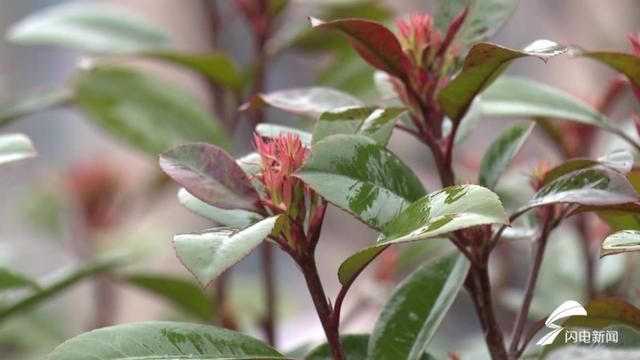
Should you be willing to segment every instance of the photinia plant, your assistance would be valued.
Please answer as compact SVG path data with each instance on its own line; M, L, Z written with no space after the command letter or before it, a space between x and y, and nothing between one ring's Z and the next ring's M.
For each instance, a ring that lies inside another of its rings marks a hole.
M109 12L81 11L83 17L124 25L135 36L122 38L117 31L102 42L91 42L66 26L86 26L66 9L48 23L37 16L11 30L12 39L26 43L58 42L77 45L97 54L91 67L76 74L68 91L48 93L38 103L18 102L0 112L0 123L39 109L72 103L105 130L146 153L159 154L159 168L179 185L178 200L183 206L214 223L214 227L173 236L175 255L204 289L214 282L218 315L205 305L209 297L183 283L161 292L156 278L130 276L128 281L161 294L217 326L161 321L103 327L72 338L51 352L50 359L288 359L432 359L433 340L444 320L464 288L480 326L483 342L491 360L554 356L577 357L584 349L568 336L558 336L543 348L535 348L533 339L543 337L545 324L551 329L613 332L626 339L615 346L632 347L640 337L640 311L631 303L639 299L634 259L624 262L629 274L621 274L604 287L598 281L598 257L640 251L640 173L634 159L639 150L640 117L633 113L622 127L607 116L627 86L640 102L640 36L628 35L632 52L593 51L541 38L520 50L486 42L509 17L517 1L439 1L435 14L417 13L396 20L395 29L369 19L342 17L326 21L310 16L310 27L286 41L274 35L278 17L293 1L242 0L236 4L253 35L256 62L242 73L225 54L191 55L165 48L165 40L150 28L131 25L132 19ZM266 92L265 78L270 57L285 43L335 52L339 68L357 56L359 64L367 64L381 95L376 101L362 101L358 96L325 85ZM273 272L273 247L287 253L302 274L327 342L291 356L276 349L276 279ZM512 62L522 58L549 59L568 55L593 59L617 70L598 100L589 102L534 80L502 74ZM232 312L225 309L225 273L258 248L262 256L266 312L261 322L265 342L240 332ZM320 279L317 252L328 206L337 207L379 234L370 244L352 254L331 254L342 259L336 271L340 290L330 295ZM537 286L549 264L554 232L571 227L579 235L583 268L578 281L583 294L571 294L585 304L572 300L539 316L535 301L564 286L561 276L552 277L554 290ZM360 275L371 266L379 267L378 280L392 281L396 270L403 275L381 308L374 325L363 334L343 334L343 304ZM160 60L201 74L213 89L215 117L180 91L173 91L160 80L131 68L110 66L99 54ZM478 122L488 118L528 119L505 127L493 140L470 176L455 158L466 138L476 135ZM507 188L507 172L535 130L556 146L559 161L544 160L529 169L530 176L514 190ZM509 260L513 242L531 246L529 266L509 309L505 286L495 273L494 262ZM388 144L395 130L408 134L423 146L428 170L439 178L440 187L432 188ZM36 288L35 294L0 312L1 320L66 285L38 290L40 284L3 268L5 287ZM0 163L31 155L31 147L24 136L0 136ZM255 151L237 159L227 135L238 132L237 119L249 120L251 134L243 134ZM267 106L312 121L313 130L267 123ZM601 151L596 140L603 131L615 139L612 149ZM86 269L77 279L113 268L113 262ZM618 351L600 343L597 356L617 357ZM349 42L330 46L321 39L338 34ZM460 349L449 348L449 359L460 359ZM108 27L88 27L102 36ZM198 311L185 302L198 298ZM180 288L190 295L179 299ZM417 251L425 246L430 257ZM446 245L431 245L444 238ZM407 261L412 250L419 254Z

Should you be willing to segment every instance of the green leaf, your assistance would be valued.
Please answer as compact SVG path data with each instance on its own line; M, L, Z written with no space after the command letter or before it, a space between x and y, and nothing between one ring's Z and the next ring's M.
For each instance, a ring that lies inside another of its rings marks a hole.
M400 107L379 108L370 106L368 107L354 107L336 110L328 111L322 114L314 129L312 143L314 144L329 136L338 134L351 135L357 134L367 136L379 144L383 145L387 143L390 137L394 127L396 119L406 110Z
M284 134L294 134L298 136L303 144L308 146L311 145L312 139L312 135L305 131L291 127L274 124L266 123L262 123L257 125L255 130L257 134L263 137L267 137L272 138L280 136Z
M179 234L174 237L174 243L176 254L182 262L193 274L204 287L226 270L244 258L266 238L270 235L279 216L273 216L265 219L243 230L239 230L228 228L216 228L197 233Z
M601 246L601 257L620 253L640 251L640 231L636 230L625 230L616 232L606 237Z
M438 95L437 99L446 114L455 124L460 121L467 111L475 97L500 75L512 60L522 57L533 56L546 62L551 57L565 52L566 48L556 43L546 40L537 40L528 46L522 51L511 49L488 43L480 43L473 46L466 57L463 69Z
M227 87L237 91L241 91L243 84L243 76L232 59L227 55L222 53L204 54L187 54L178 52L164 51L141 52L142 56L165 61L169 63L183 67L203 76L208 80L215 84Z
M356 253L343 262L339 270L339 279L342 284L348 283L355 276L371 261L389 245L422 240L438 237L459 230L479 225L498 224L508 224L508 218L497 195L489 190L478 185L458 185L439 190L431 193L414 202L400 214L385 226L381 235L375 244Z
M10 305L0 308L0 322L9 317L28 310L41 303L48 300L74 285L87 278L109 270L123 264L123 257L113 258L102 259L93 264L86 265L73 270L69 271L64 274L57 277L57 279L48 284L42 284L41 290L34 293Z
M587 316L572 316L564 322L563 326L568 327L585 327L595 329L602 328L613 325L628 325L640 331L640 310L623 299L613 298L606 298L592 301L585 306L587 312Z
M577 55L591 58L605 64L626 75L635 86L640 87L640 58L639 56L627 53L614 52L594 51L587 51L575 48L571 51Z
M369 339L369 335L365 334L349 334L340 336L341 343L348 360L368 360L367 347ZM304 357L304 360L333 360L330 347L327 342L315 348Z
M29 138L22 134L5 134L0 136L0 164L2 164L24 159L34 157L38 154L37 153Z
M205 360L214 359L238 360L261 359L285 359L282 355L267 345L258 340L237 332L205 325L174 322L144 322L113 326L95 330L80 335L65 342L50 353L48 359L53 360L84 360L91 358L106 360L124 360L199 359Z
M0 265L0 292L13 289L24 288L39 289L40 287L36 281L22 274L14 272L7 268Z
M178 308L192 315L205 322L211 321L212 317L212 302L209 298L198 286L193 283L174 276L155 274L133 273L129 273L119 278L131 285L158 296L165 299Z
M193 143L176 146L159 155L161 169L196 197L210 205L224 209L240 209L259 212L264 211L260 204L260 197L243 169L223 150L213 145L198 143Z
M10 42L28 45L46 45L70 47L95 52L130 52L153 48L165 47L171 43L166 35L156 26L142 18L119 7L94 2L92 3L72 3L53 6L24 18L10 28L7 36Z
M178 199L182 205L194 213L214 222L222 226L226 226L238 228L245 228L262 219L262 216L253 212L237 209L224 209L210 205L190 194L186 189L182 188L178 192Z
M12 99L0 104L0 125L8 123L20 117L34 113L58 107L69 103L72 99L72 94L67 88L57 89L48 89L36 91L29 94Z
M481 112L484 116L527 117L542 117L574 121L606 129L612 128L607 118L590 105L571 95L550 86L538 82L517 77L504 76L498 79L482 93Z
M484 156L480 167L479 178L479 184L490 189L494 189L500 178L506 170L511 162L515 157L531 133L536 123L531 124L517 124L512 126L501 133L490 146Z
M566 174L574 171L599 165L613 169L623 174L627 174L631 171L633 164L633 155L627 150L618 150L600 157L596 160L585 158L578 158L567 161L553 168L547 172L544 178L544 183L547 184Z
M362 106L362 102L349 94L338 90L326 87L307 87L305 88L298 88L275 91L269 93L256 95L249 103L243 105L242 109L257 108L269 106L297 115L318 119L322 113L339 108Z
M78 105L94 121L108 132L135 147L156 155L172 146L188 142L202 141L217 144L223 147L229 147L229 139L217 122L207 111L205 107L193 98L171 84L154 76L129 69L114 67L101 67L82 72L75 78L73 85Z
M522 212L535 207L560 203L566 203L595 206L605 206L636 202L638 199L638 195L626 177L615 171L605 168L594 167L575 171L558 178L542 187L533 197L529 204L517 212Z
M325 22L315 18L311 17L311 23L314 28L324 28L338 31L347 37L358 54L373 67L404 80L407 76L403 63L405 56L398 40L394 34L384 26L376 22L360 19L342 19Z
M347 211L374 228L381 229L413 201L424 195L425 191L420 181L410 169L395 155L369 138L358 135L334 135L316 144L307 163L294 175L301 179L329 201Z
M469 261L461 254L454 253L423 265L400 284L396 288L384 307L376 323L369 342L369 357L376 359L398 359L419 360L423 355L432 337L458 294L467 275L470 265Z
M435 17L436 27L444 34L451 22L466 4L470 6L468 13L462 28L459 32L458 38L462 39L463 49L467 49L471 45L477 42L488 40L502 27L516 8L518 0L437 0L437 11Z

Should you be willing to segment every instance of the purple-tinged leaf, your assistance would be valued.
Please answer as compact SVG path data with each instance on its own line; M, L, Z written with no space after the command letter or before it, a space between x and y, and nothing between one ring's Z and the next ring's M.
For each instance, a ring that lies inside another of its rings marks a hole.
M359 55L372 66L389 74L402 79L407 77L403 64L404 55L401 45L395 35L387 28L379 23L367 20L355 19L345 19L325 22L315 18L310 18L313 27L317 27L330 29L338 31L346 35Z
M198 143L192 143L177 146L170 149L160 155L160 166L166 173L193 195L203 201L213 206L224 209L241 209L260 213L264 211L260 204L258 193L245 173L235 160L223 150L213 145Z
M549 58L568 51L565 47L549 40L537 40L522 50L515 50L488 43L479 43L472 47L467 56L462 70L438 95L438 101L446 114L455 123L460 121L467 111L475 97L484 89L493 82L499 74L503 72L512 60L523 57L532 56L540 59L546 62Z

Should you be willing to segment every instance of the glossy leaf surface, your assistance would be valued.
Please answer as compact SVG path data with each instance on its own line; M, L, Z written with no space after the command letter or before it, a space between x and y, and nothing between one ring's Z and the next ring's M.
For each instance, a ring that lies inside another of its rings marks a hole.
M150 360L171 359L225 359L229 360L270 359L283 359L284 357L267 345L258 340L236 332L211 326L195 324L163 321L126 324L98 329L80 335L65 342L48 355L50 360L84 360L91 358L106 360L133 360L146 359Z
M346 35L359 55L372 66L389 74L402 79L406 78L406 73L402 64L404 55L400 44L395 35L383 25L372 21L359 19L343 19L325 22L311 17L312 26L338 31Z
M227 55L222 53L202 54L188 54L179 52L163 51L157 51L153 52L143 52L141 56L162 60L172 64L180 66L203 76L214 84L227 87L237 91L241 90L243 83L243 78L241 73L232 59Z
M520 211L539 206L561 203L568 203L597 206L621 204L634 202L638 200L638 195L632 186L624 176L615 171L604 168L596 168L598 167L579 170L572 172L560 177L544 186L534 195L532 199L526 207Z
M39 287L36 281L22 274L12 271L5 267L0 266L0 292L13 289L24 288L38 289Z
M106 131L132 146L156 155L172 146L188 142L202 141L228 147L229 143L228 138L218 124L216 119L212 118L204 106L193 98L171 84L154 76L129 69L113 67L102 67L80 73L73 82L73 86L79 107L94 121Z
M565 52L566 48L556 43L546 40L537 40L521 51L511 49L488 43L480 43L473 46L470 50L465 60L464 66L460 73L439 93L437 98L445 113L455 123L459 122L465 114L475 97L495 80L498 75L505 70L507 65L513 60L521 57L532 56L546 61L551 57Z
M312 150L310 158L304 166L296 175L329 201L349 212L374 228L380 229L412 202L424 195L425 191L420 181L406 165L391 152L367 137L356 135L335 135L316 144Z
M570 120L607 129L610 128L607 118L590 105L579 99L567 93L547 85L535 81L517 77L503 76L497 80L482 93L481 112L484 116L533 117L543 117L555 119Z
M158 27L150 23L143 18L127 11L123 8L96 2L82 2L57 5L31 15L23 19L9 29L8 38L11 42L28 45L48 45L69 47L96 52L131 52L145 49L165 47L171 43Z
M37 155L35 148L28 137L22 134L0 134L0 164L16 161L33 157Z
M244 258L266 238L271 234L278 216L264 219L245 229L239 230L228 228L216 228L197 233L179 234L174 237L174 245L177 256L185 266L189 269L202 285L206 286L223 272Z
M160 165L164 172L170 176L192 194L201 200L213 206L225 209L241 209L249 211L260 211L259 196L256 190L243 170L225 151L213 145L198 143L175 146L160 155Z
M371 335L369 346L369 357L377 359L404 359L419 360L423 355L430 341L442 320L455 299L467 275L470 265L469 261L461 254L455 253L425 264L396 287L390 298L384 306Z
M349 94L339 90L326 87L308 87L306 88L296 88L276 91L255 96L249 103L244 105L243 109L269 106L297 115L318 119L323 112L341 108L362 106L362 102Z
M211 321L212 317L212 301L203 291L203 290L194 283L178 277L168 275L137 273L130 273L120 277L120 279L135 287L162 298L176 307L188 313L205 322Z
M500 178L506 170L511 162L515 157L532 131L535 124L518 124L510 127L503 131L493 142L485 153L480 167L479 178L479 184L490 189L494 189Z
M4 124L23 116L64 105L72 100L72 95L68 89L46 89L33 92L26 95L4 101L0 106L0 125Z
M620 253L640 251L640 231L636 230L626 230L622 231L616 232L608 236L603 242L601 246L601 257Z
M181 204L194 213L214 222L219 225L240 228L248 227L262 218L260 215L249 211L237 209L224 209L210 205L190 194L186 189L183 188L178 191L177 197Z
M367 351L367 347L369 339L369 335L363 334L349 334L345 335L342 335L340 339L347 359L352 360L368 360ZM329 344L325 343L310 351L305 357L304 360L333 360Z
M508 224L508 218L497 195L489 190L478 185L459 185L442 189L429 194L416 201L385 226L379 239L375 244L356 253L343 262L339 270L340 283L344 284L352 279L356 275L373 259L388 246L394 244L423 240L440 236L459 230L479 225L498 224Z

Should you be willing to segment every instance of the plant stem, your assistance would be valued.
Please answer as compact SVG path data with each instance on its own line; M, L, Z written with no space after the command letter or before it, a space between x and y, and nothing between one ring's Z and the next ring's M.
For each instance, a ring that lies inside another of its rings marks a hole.
M276 295L275 268L273 248L271 244L265 242L261 247L262 257L262 263L264 276L265 298L266 313L263 322L266 337L269 344L276 345L275 316L277 310Z
M509 351L511 359L517 359L516 354L518 350L518 346L526 323L537 281L543 259L548 237L552 228L551 223L551 216L550 209L541 209L548 213L544 215L543 226L541 232L537 239L532 243L533 251L533 261L530 269L525 287L525 292L522 305L517 315L514 326L514 332Z
M493 308L491 296L491 290L488 269L486 266L477 266L472 267L465 283L465 287L470 294L475 307L480 319L481 325L485 336L485 340L492 359L504 360L508 358L506 349L503 338L502 332L497 322Z
M339 332L339 317L333 316L333 312L324 291L321 281L319 277L315 260L312 254L303 256L297 261L301 269L314 304L317 313L321 323L334 360L345 360L346 358L340 341Z
M591 300L596 297L595 272L596 272L594 259L591 251L588 224L585 215L578 215L576 227L580 235L581 244L583 249L583 254L585 262L585 286L587 299Z

